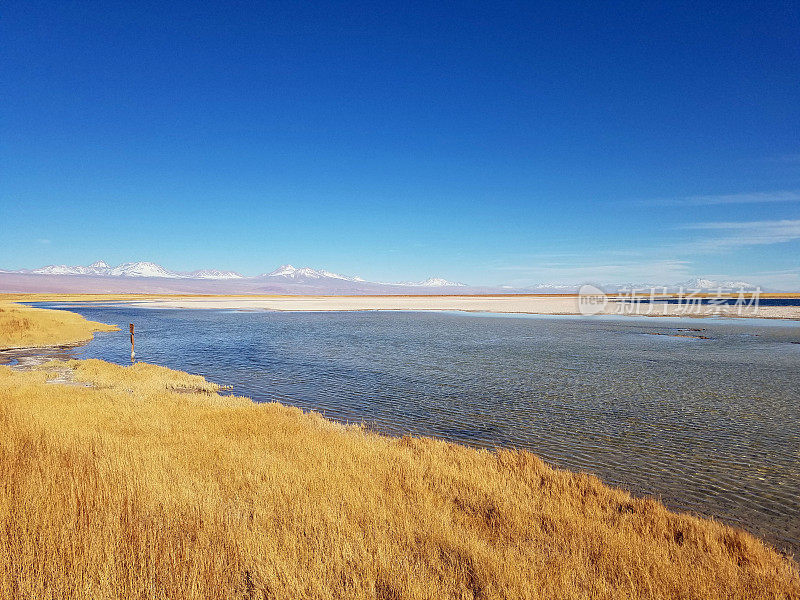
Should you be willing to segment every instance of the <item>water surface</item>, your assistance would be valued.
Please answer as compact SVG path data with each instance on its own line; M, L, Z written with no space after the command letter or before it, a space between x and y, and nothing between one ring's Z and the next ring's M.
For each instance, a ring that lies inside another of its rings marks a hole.
M89 345L59 351L64 355L129 363L128 323L136 323L136 359L204 375L258 401L275 401L317 411L332 419L362 423L387 434L429 435L479 447L513 447L529 449L556 466L597 473L605 482L661 498L668 506L720 518L762 536L777 547L800 557L800 325L787 321L610 317L512 316L408 312L285 312L160 309L69 304L69 308L89 319L120 325L121 332L99 333Z

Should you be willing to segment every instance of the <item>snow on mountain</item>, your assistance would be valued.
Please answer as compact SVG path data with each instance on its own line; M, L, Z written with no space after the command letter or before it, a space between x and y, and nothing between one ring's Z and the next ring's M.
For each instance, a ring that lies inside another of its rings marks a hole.
M359 282L365 282L365 280L358 276L346 276L339 274L334 273L324 270L319 270L321 271L316 271L324 277L329 278L340 279L348 281Z
M147 277L170 278L213 279L237 279L244 278L241 274L231 271L224 271L213 269L204 269L188 273L173 272L153 262L132 262L124 263L112 268L105 261L99 260L88 266L51 265L25 272L47 275L86 275L120 277Z
M572 290L577 289L578 285L551 283L540 283L531 287L530 289L542 290L547 289ZM511 286L501 286L504 287L513 287Z
M384 283L369 282L359 276L348 276L321 269L315 269L308 267L297 268L289 264L283 265L271 272L262 274L259 278L245 277L238 272L213 269L203 269L190 272L174 272L156 263L143 261L124 263L114 267L109 266L105 261L99 260L87 266L50 265L30 271L26 270L19 272L46 275L84 275L131 278L162 278L212 280L256 280L262 278L286 284L298 283L303 284L313 283L317 286L342 282L372 286L401 286L430 288L465 287L466 284L451 281L438 277L433 277L418 282Z
M358 276L348 276L335 273L322 269L316 270L309 267L297 268L290 264L286 264L269 273L265 273L260 277L272 277L290 281L329 280L333 279L359 283L371 283ZM431 278L418 282L384 283L371 282L377 285L404 286L423 287L461 287L467 285L462 283L454 282L441 278Z
M678 286L680 287L691 288L704 289L708 289L717 286L716 282L712 280L701 278L695 278L679 283Z
M738 289L742 288L749 289L757 287L750 283L742 281L724 280L713 280L702 278L694 278L677 284L677 287L682 287L686 289L694 289L713 290L722 288L723 289Z
M307 280L330 279L336 279L354 282L364 282L365 280L359 277L352 277L330 272L325 270L316 270L309 267L297 268L289 264L278 267L276 270L269 273L263 274L262 277L278 277L294 281Z
M107 273L109 267L104 261L98 261L88 266L83 266L51 265L29 271L36 274L65 275L103 275Z
M155 264L142 262L136 263L126 263L112 269L105 261L97 261L88 266L51 265L29 271L34 274L57 275L89 275L112 276L150 276L169 277L178 276Z
M423 281L417 282L403 282L397 285L402 285L418 287L462 287L467 285L463 283L449 281L442 278L432 277Z
M715 280L697 277L673 284L657 283L642 283L606 284L601 286L607 293L629 293L633 291L637 293L648 293L652 290L656 293L677 293L681 291L688 292L701 290L706 293L714 292L718 290L728 291L744 289L749 290L755 290L758 286L745 281L729 280Z
M282 277L296 280L299 279L318 279L323 277L322 273L309 267L297 268L290 264L286 264L279 267L273 271L265 275L268 277Z
M114 276L131 277L151 277L174 278L184 277L177 273L167 270L162 266L152 262L129 262L120 265L109 270L108 275Z
M348 289L368 289L381 290L385 286L390 289L402 286L420 288L468 287L464 283L450 281L439 277L432 277L423 281L392 283L369 282L360 277L343 275L322 269L314 269L309 267L297 268L289 264L283 265L271 272L263 274L257 278L245 277L237 272L212 269L203 269L187 273L171 271L153 262L128 262L111 268L105 261L99 260L87 266L51 265L31 270L3 271L10 273L30 273L44 275L78 275L135 278L171 278L189 280L239 280L254 282L266 279L279 284L313 284L323 290L327 286L333 289L344 289L338 282L349 282L363 286L343 286ZM754 285L745 281L727 280L717 280L698 277L674 284L631 283L601 286L610 293L636 289L642 291L651 289L673 292L684 290L701 290L712 292L719 289L725 290L756 289ZM540 291L561 292L577 290L578 286L552 283L541 283L525 288L530 291ZM509 285L500 289L512 289Z
M99 260L87 266L51 265L29 271L22 272L46 275L86 275L120 277L177 278L186 279L219 280L250 279L237 272L212 269L203 269L191 272L179 272L171 271L153 262L127 262L111 268L105 261ZM259 278L268 278L284 283L304 283L313 282L320 284L336 281L369 284L365 279L357 276L348 276L321 269L315 269L308 267L297 268L287 263L270 272L262 274ZM436 287L459 286L464 284L450 282L440 278L432 278L425 281L401 284L422 287ZM384 284L388 285L402 285L400 284Z
M214 269L204 269L192 272L186 275L191 278L202 279L240 279L244 277L240 273L231 271L222 271Z
M86 267L61 265L49 265L44 267L32 270L31 272L37 274L59 275L66 274L85 274Z

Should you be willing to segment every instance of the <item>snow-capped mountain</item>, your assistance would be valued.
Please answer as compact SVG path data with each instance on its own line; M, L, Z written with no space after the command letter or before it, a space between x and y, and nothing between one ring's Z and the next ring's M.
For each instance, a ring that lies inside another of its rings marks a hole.
M701 290L709 292L721 289L724 290L755 289L757 286L748 282L733 280L713 280L706 278L697 277L671 284L659 283L641 283L643 282L618 284L614 285L609 284L601 286L608 291L626 291L635 290L639 292L652 289L659 293L664 291L672 293L680 291Z
M243 275L237 272L231 271L222 271L214 269L205 269L201 270L195 271L187 274L187 277L199 279L239 279L243 278Z
M99 260L87 266L51 265L29 271L24 270L18 272L45 275L86 275L116 277L146 277L169 278L218 279L232 279L243 278L241 274L230 271L223 271L212 269L205 269L187 273L183 273L171 271L162 266L152 262L141 261L137 262L127 262L111 268L105 261Z
M65 275L86 274L87 267L62 265L49 265L44 267L35 269L31 271L32 273L46 275Z
M736 280L716 280L697 277L676 283L630 282L611 284L595 284L608 293L629 293L634 292L638 294L648 293L652 290L656 293L677 293L682 290L685 292L702 290L705 294L719 290L728 291L744 289L749 290L755 290L757 286L748 282ZM538 283L525 288L526 291L537 292L545 291L551 293L576 293L581 286L577 284Z
M278 267L276 270L269 273L262 274L261 277L278 277L294 281L306 280L329 279L335 279L354 282L364 282L364 278L347 276L323 270L317 270L307 267L297 268L289 264Z
M38 269L34 269L31 273L41 274L62 275L66 274L95 275L107 275L110 268L108 264L103 261L97 261L88 266L49 265Z
M108 275L112 276L133 277L153 277L170 278L181 277L180 274L167 270L163 266L150 262L131 262L124 263L116 267L109 269Z
M423 281L417 282L404 282L394 285L400 285L418 287L463 287L467 285L459 282L453 282L442 278L432 277Z
M682 287L686 289L701 289L705 290L726 289L738 289L743 288L748 289L757 287L749 282L730 280L713 280L702 278L694 278L692 279L678 283L676 287Z
M371 283L360 277L356 276L348 276L328 271L323 269L317 270L309 267L297 268L289 264L281 266L277 269L269 273L265 273L260 277L271 278L279 278L284 280L298 282L316 280L338 280L357 283ZM466 284L449 281L445 279L432 277L423 281L415 282L383 283L372 283L373 285L388 286L429 287L464 287Z
M549 283L540 283L530 287L530 289L539 290L572 290L576 289L576 285L567 284ZM511 286L502 286L505 287L513 287Z
M643 282L616 284L606 284L599 286L609 293L630 293L634 291L639 294L648 293L652 290L656 293L673 293L699 291L710 293L720 290L729 292L742 289L747 290L754 290L759 287L746 281L732 280L717 280L697 277L671 284L661 283Z
M213 289L270 291L276 293L332 293L345 294L368 293L421 293L425 294L456 293L447 288L461 288L458 293L464 293L468 290L475 290L485 294L490 288L471 288L466 284L437 277L431 277L422 281L388 282L371 282L357 276L349 276L325 270L308 267L297 268L290 264L283 265L274 270L255 277L245 276L237 272L212 269L203 269L190 272L175 272L153 262L129 262L113 267L101 260L87 266L51 265L31 270L9 271L0 271L4 273L55 276L81 275L84 282L91 277L130 279L137 278L163 280L158 285L162 291L168 287L184 289L206 287ZM725 290L756 289L754 285L745 281L715 279L697 277L673 284L633 283L600 285L608 293L629 293L631 289L641 292L652 289L673 293L683 290L702 290L709 293L719 289ZM521 288L509 286L491 288L495 291L513 290L517 292L538 293L576 293L580 286L555 283L542 283Z
M340 290L356 290L356 284L364 284L359 287L374 291L403 287L430 288L465 287L465 284L434 277L418 282L386 283L369 282L361 277L344 275L322 269L314 269L310 267L297 268L290 264L283 265L272 271L256 277L246 277L237 272L212 269L204 269L191 272L182 272L172 271L156 263L143 261L125 263L112 267L102 260L87 266L49 265L38 269L17 271L17 273L28 273L40 275L76 275L125 278L151 278L197 280L240 280L256 284L267 281L274 285L289 284L302 284L306 289L311 284L324 291L325 287Z

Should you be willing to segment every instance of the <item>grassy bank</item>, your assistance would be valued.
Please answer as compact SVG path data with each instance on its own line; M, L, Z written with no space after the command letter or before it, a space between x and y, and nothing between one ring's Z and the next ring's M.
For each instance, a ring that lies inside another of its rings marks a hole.
M27 373L0 367L0 598L800 598L800 579L794 566L752 536L713 521L672 513L653 500L637 499L588 475L554 470L528 452L487 452L429 439L391 438L336 424L293 408L218 395L218 387L202 378L143 363L127 367L91 360L47 365ZM67 368L76 385L48 385L47 379Z
M0 302L0 349L7 348L34 347L76 343L90 340L96 331L115 331L118 327L90 321L77 314L59 310L38 309L8 302Z

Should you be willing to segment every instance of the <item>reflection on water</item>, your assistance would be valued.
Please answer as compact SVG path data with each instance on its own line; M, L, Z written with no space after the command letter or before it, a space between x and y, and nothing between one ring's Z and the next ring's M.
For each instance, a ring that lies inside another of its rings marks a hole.
M100 333L90 345L65 351L79 358L98 357L124 364L131 361L127 325L135 322L137 359L200 374L260 401L277 401L321 412L332 419L364 423L384 433L431 435L481 447L505 446L529 449L556 466L597 473L606 482L660 497L668 506L718 517L761 535L778 547L800 556L800 343L800 325L790 322L612 318L504 318L461 314L382 312L322 313L243 312L210 310L157 310L116 306L79 306L71 308L91 319L119 325L121 332Z

